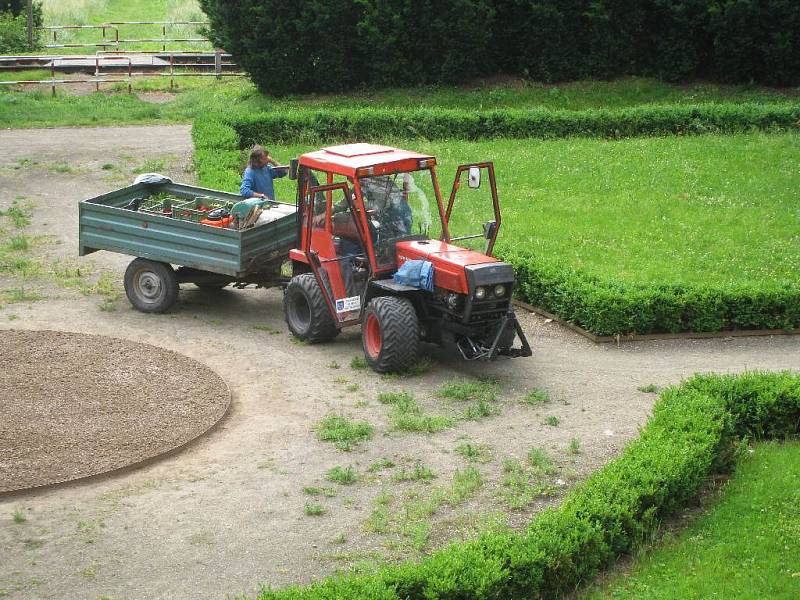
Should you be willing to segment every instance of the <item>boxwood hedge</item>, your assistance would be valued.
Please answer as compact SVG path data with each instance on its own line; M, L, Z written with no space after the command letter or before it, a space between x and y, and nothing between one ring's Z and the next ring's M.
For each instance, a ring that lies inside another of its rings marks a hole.
M193 129L195 169L201 183L213 188L237 190L244 165L242 150L255 142L324 143L334 141L396 138L459 139L589 136L615 137L716 132L727 133L757 129L795 129L800 127L800 105L741 104L672 105L652 106L614 110L554 111L541 109L521 110L470 111L425 109L402 111L383 109L364 109L325 111L304 110L247 115L210 116L196 120ZM515 265L521 297L597 335L697 332L745 329L794 329L800 327L800 285L777 285L768 289L743 283L720 286L661 284L633 284L599 279L519 248L498 248L499 256Z
M628 445L620 455L570 492L561 505L536 516L523 533L503 532L484 533L475 540L446 547L420 562L385 567L371 575L338 575L306 587L291 587L280 591L262 590L260 600L317 600L339 598L400 599L408 598L443 599L487 599L551 597L574 590L653 533L664 520L694 497L710 474L728 471L734 465L743 440L796 436L800 431L800 375L791 372L769 373L750 372L739 375L697 375L677 386L666 389L655 406L653 414L638 439Z
M616 109L592 109L580 111L552 110L542 108L489 110L481 112L455 109L418 109L414 110L380 109L300 110L288 112L273 112L237 118L234 127L246 145L257 139L290 143L397 138L451 139L524 138L561 138L573 136L605 137L609 138L676 134L729 133L754 129L797 128L800 124L800 104L721 103L694 105L661 105Z

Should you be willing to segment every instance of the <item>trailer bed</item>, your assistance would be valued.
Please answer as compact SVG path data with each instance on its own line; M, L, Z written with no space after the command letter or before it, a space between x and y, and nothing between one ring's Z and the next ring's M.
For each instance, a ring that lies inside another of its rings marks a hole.
M147 198L156 194L166 193L174 197L189 200L201 197L222 202L238 202L243 198L234 194L176 183L139 183L79 202L79 254L83 256L99 250L105 250L226 276L239 280L257 279L260 274L271 272L287 257L289 250L296 246L296 209L294 204L278 203L264 210L264 222L243 231L213 226L160 214L149 213L123 208L136 198Z

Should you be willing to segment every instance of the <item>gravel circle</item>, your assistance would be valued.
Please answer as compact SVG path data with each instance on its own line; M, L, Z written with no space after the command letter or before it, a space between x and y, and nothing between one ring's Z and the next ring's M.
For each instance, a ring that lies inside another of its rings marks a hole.
M189 442L209 429L223 417L230 403L230 391L222 378L207 367L185 356L153 346L103 336L51 331L6 330L0 337L0 493L58 483L107 472L155 457Z

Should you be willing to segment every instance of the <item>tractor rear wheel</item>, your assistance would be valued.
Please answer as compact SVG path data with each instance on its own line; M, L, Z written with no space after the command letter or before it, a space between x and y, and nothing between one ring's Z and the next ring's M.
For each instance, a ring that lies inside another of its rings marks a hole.
M419 320L412 304L408 299L383 295L372 300L366 308L362 322L362 343L366 359L371 368L380 373L401 370L408 367L417 356L420 336Z
M284 315L289 329L293 335L299 339L315 343L329 341L338 335L339 330L336 326L322 292L313 273L304 273L291 278L284 295Z
M179 286L176 274L171 265L142 258L136 258L127 267L124 278L124 286L127 297L135 308L145 313L163 313L170 309L178 298Z

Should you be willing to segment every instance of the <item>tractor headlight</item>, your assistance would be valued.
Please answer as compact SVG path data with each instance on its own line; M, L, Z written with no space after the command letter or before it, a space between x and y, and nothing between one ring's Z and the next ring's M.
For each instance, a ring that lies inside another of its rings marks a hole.
M503 285L496 285L494 289L494 293L495 297L500 298L506 295L506 287Z
M486 297L487 291L485 287L477 287L475 291L475 298L478 300L482 300Z

